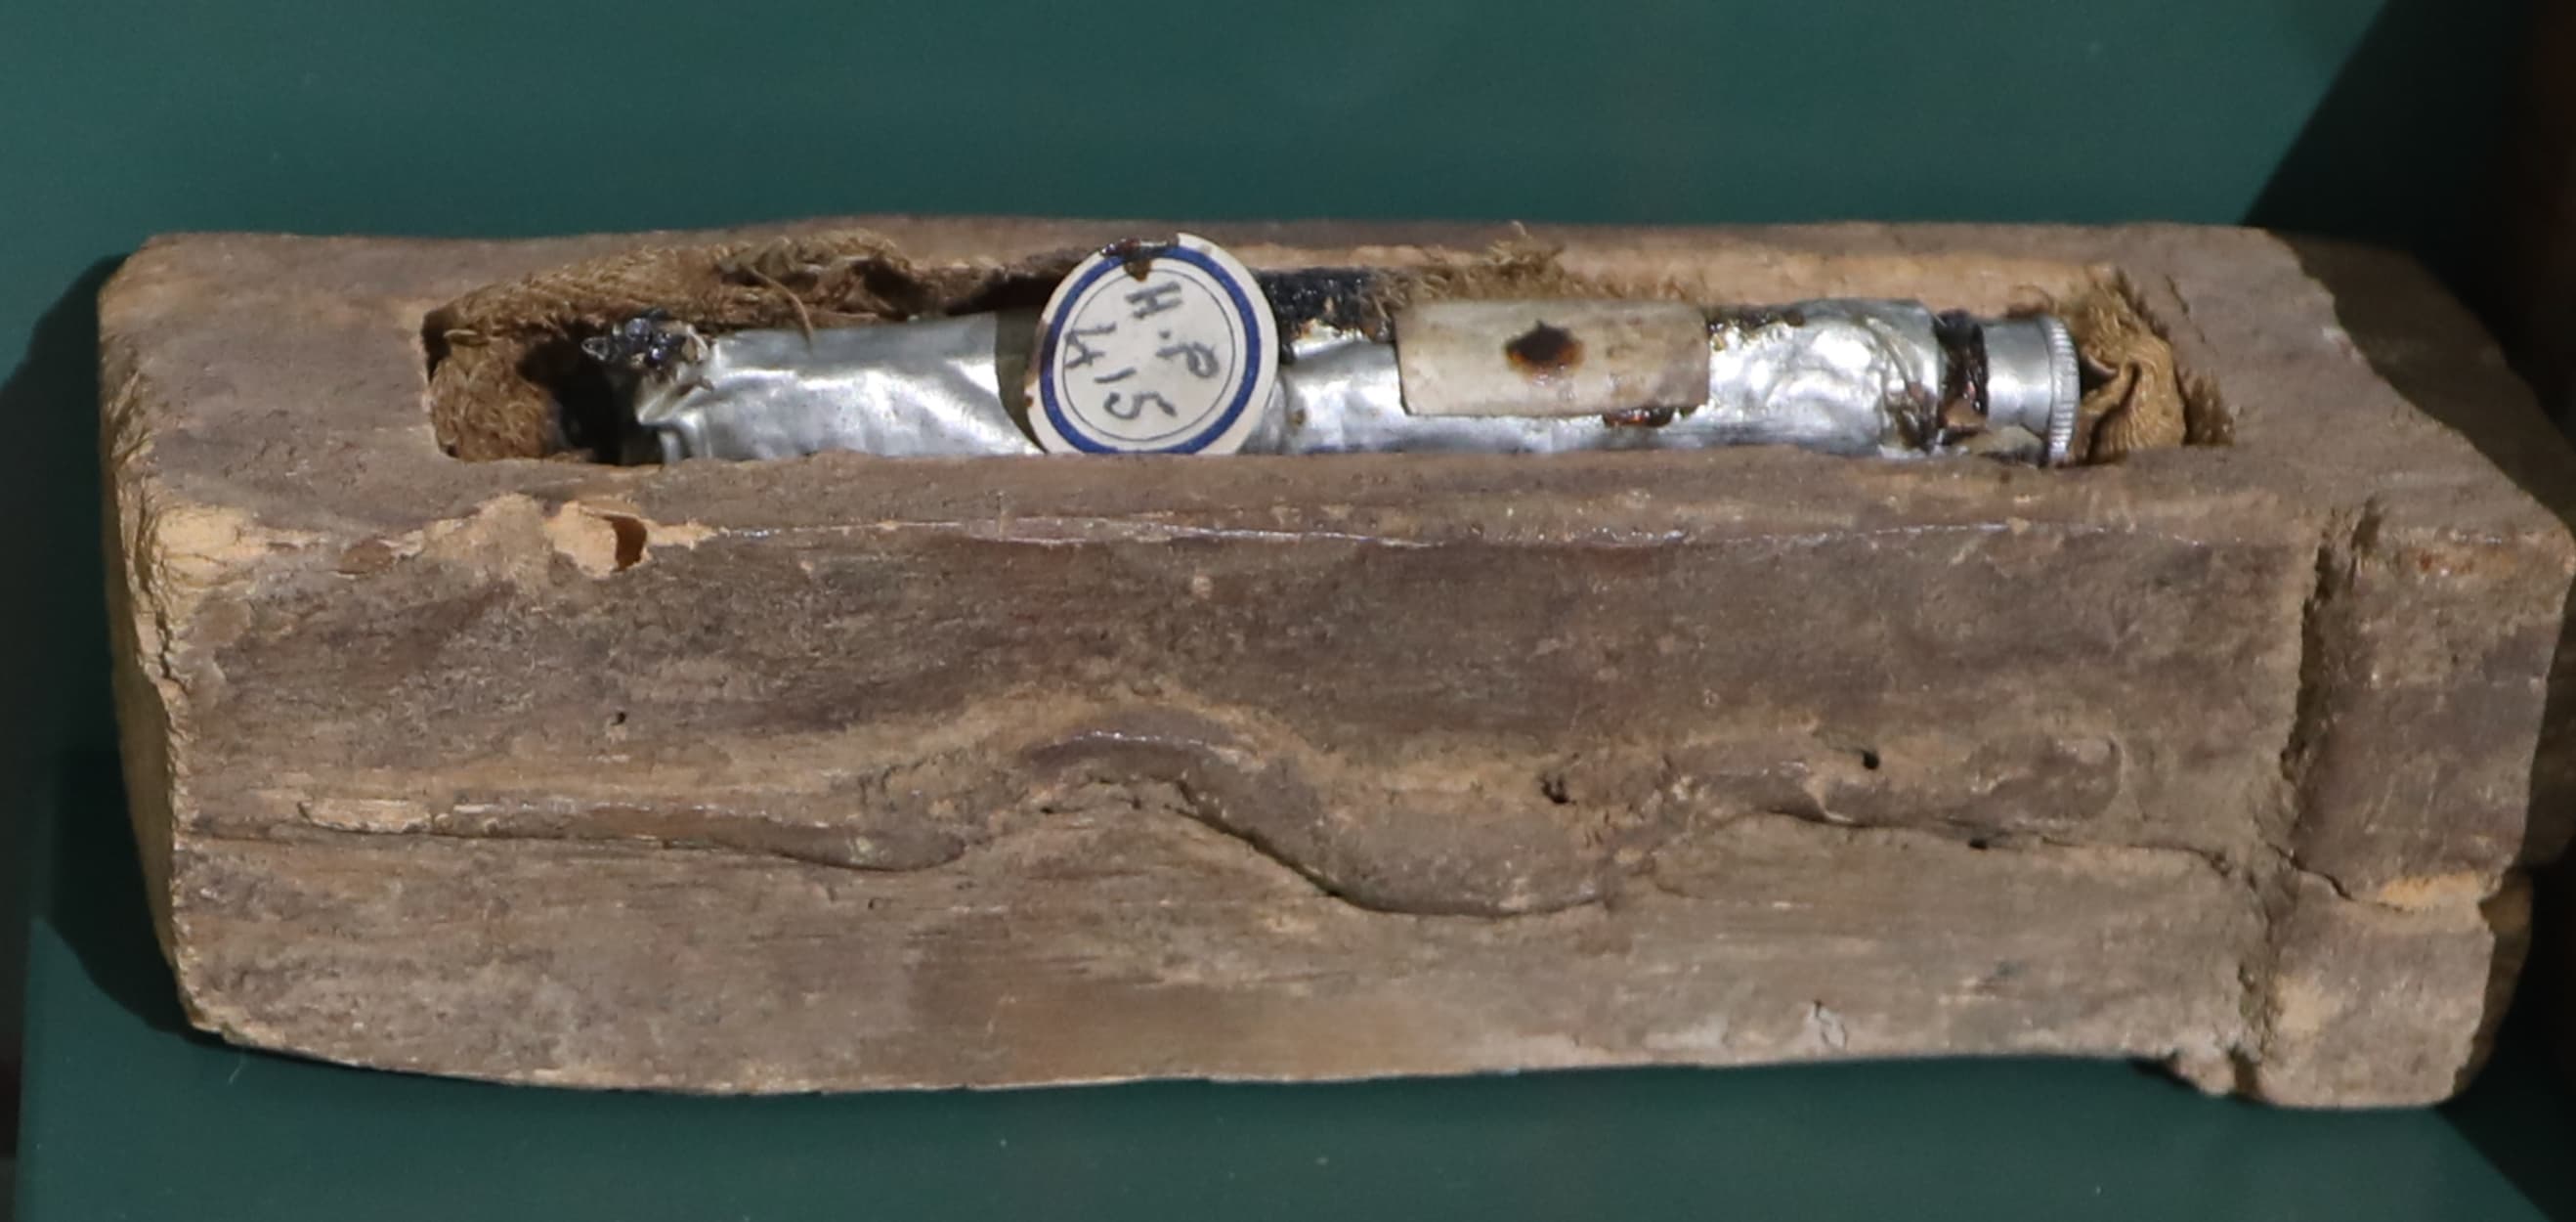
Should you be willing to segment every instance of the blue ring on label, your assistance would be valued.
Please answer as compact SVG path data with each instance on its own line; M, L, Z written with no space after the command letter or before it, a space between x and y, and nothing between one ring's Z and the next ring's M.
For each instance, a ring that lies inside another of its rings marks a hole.
M1191 438L1156 449L1128 450L1101 444L1067 418L1058 399L1055 360L1064 319L1052 319L1042 337L1039 356L1041 406L1058 434L1080 451L1092 453L1194 454L1230 429L1248 407L1264 362L1277 360L1276 353L1248 352L1233 400L1212 424ZM1259 347L1260 330L1252 303L1235 277L1201 252L1175 244L1152 251L1148 259L1173 258L1199 267L1226 291L1244 331L1247 349ZM1078 302L1093 284L1112 272L1124 272L1125 260L1106 258L1077 280L1066 295L1067 302Z

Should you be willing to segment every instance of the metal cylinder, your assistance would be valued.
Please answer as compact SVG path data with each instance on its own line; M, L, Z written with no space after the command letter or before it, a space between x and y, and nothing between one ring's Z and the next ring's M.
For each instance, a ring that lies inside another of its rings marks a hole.
M2070 457L2081 396L2077 351L2064 322L2050 315L2034 315L1987 322L1981 327L1986 369L1985 391L1986 417L1991 427L2019 427L2044 444L2044 461L2055 465Z

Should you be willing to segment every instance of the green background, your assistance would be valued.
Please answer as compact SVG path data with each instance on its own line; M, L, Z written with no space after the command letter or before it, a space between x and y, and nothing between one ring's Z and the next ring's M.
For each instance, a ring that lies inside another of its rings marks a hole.
M2158 0L1653 4L1485 3L731 5L628 0L576 4L0 3L0 566L10 579L0 649L0 846L41 879L29 946L22 1218L481 1217L756 1218L889 1212L1286 1216L1338 1210L1556 1216L2506 1217L2569 1213L2567 1100L2523 1054L2462 1107L2384 1116L2295 1116L2203 1099L2121 1066L2017 1063L1597 1074L1296 1089L1173 1085L1008 1094L746 1101L590 1096L370 1075L224 1050L181 1033L148 936L115 786L98 559L93 294L116 260L153 232L202 228L494 235L730 223L799 215L891 210L1188 216L1454 217L1657 222L1884 219L2249 221L2405 244L2456 273L2479 256L2477 204L2523 10L2504 0ZM16 1027L17 939L0 936L0 1044Z

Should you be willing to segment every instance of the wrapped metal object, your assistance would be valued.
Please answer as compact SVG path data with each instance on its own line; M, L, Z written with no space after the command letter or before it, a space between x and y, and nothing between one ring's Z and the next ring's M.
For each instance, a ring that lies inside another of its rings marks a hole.
M1313 324L1289 340L1275 386L1239 446L1243 453L1471 452L1518 453L1786 444L1837 454L1899 457L1946 451L1966 435L2010 426L2030 434L2048 462L2062 460L2071 441L2077 390L2074 350L2062 325L2046 316L1981 322L1898 301L1815 301L1785 307L1699 312L1690 307L1588 303L1456 303L1464 308L1419 307L1398 319L1392 345L1357 331ZM590 349L630 384L635 423L658 438L661 457L777 458L838 449L901 457L1040 454L1018 378L1040 340L1024 323L983 315L817 331L745 331L705 339L672 322L638 320ZM1619 375L1580 385L1562 377L1587 340L1604 346L1597 362ZM1704 318L1702 350L1675 351L1671 311ZM1425 360L1441 371L1435 410L1423 411ZM1514 363L1536 390L1510 393L1503 370ZM1406 353L1407 322L1435 341ZM1698 379L1697 394L1680 392L1676 369Z
M1929 310L1909 303L1815 302L1800 311L1723 318L1710 325L1704 398L1692 408L1649 408L1602 416L1424 415L1409 410L1394 347L1350 331L1320 331L1298 342L1281 377L1284 407L1246 446L1247 452L1303 454L1388 452L1551 453L1609 449L1700 448L1745 444L1789 444L1841 454L1899 456L1929 451L1907 438L1932 427L1912 418L1938 408L1943 365Z
M681 327L628 324L611 342L591 345L594 357L623 361L631 389L633 422L653 437L664 462L691 457L772 458L839 450L901 456L1038 454L1040 449L1005 404L998 367L1005 330L1012 331L1025 363L1027 325L1005 329L1002 315L981 314L913 323L801 331L752 329L707 340Z

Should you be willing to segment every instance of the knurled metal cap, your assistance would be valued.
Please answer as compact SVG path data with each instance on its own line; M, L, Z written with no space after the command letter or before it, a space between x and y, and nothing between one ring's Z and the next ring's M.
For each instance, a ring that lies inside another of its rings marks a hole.
M2076 347L2064 323L2050 314L1989 321L1982 326L1987 362L1987 415L1991 425L2019 427L2045 442L2044 462L2052 466L2069 460L2082 398Z

